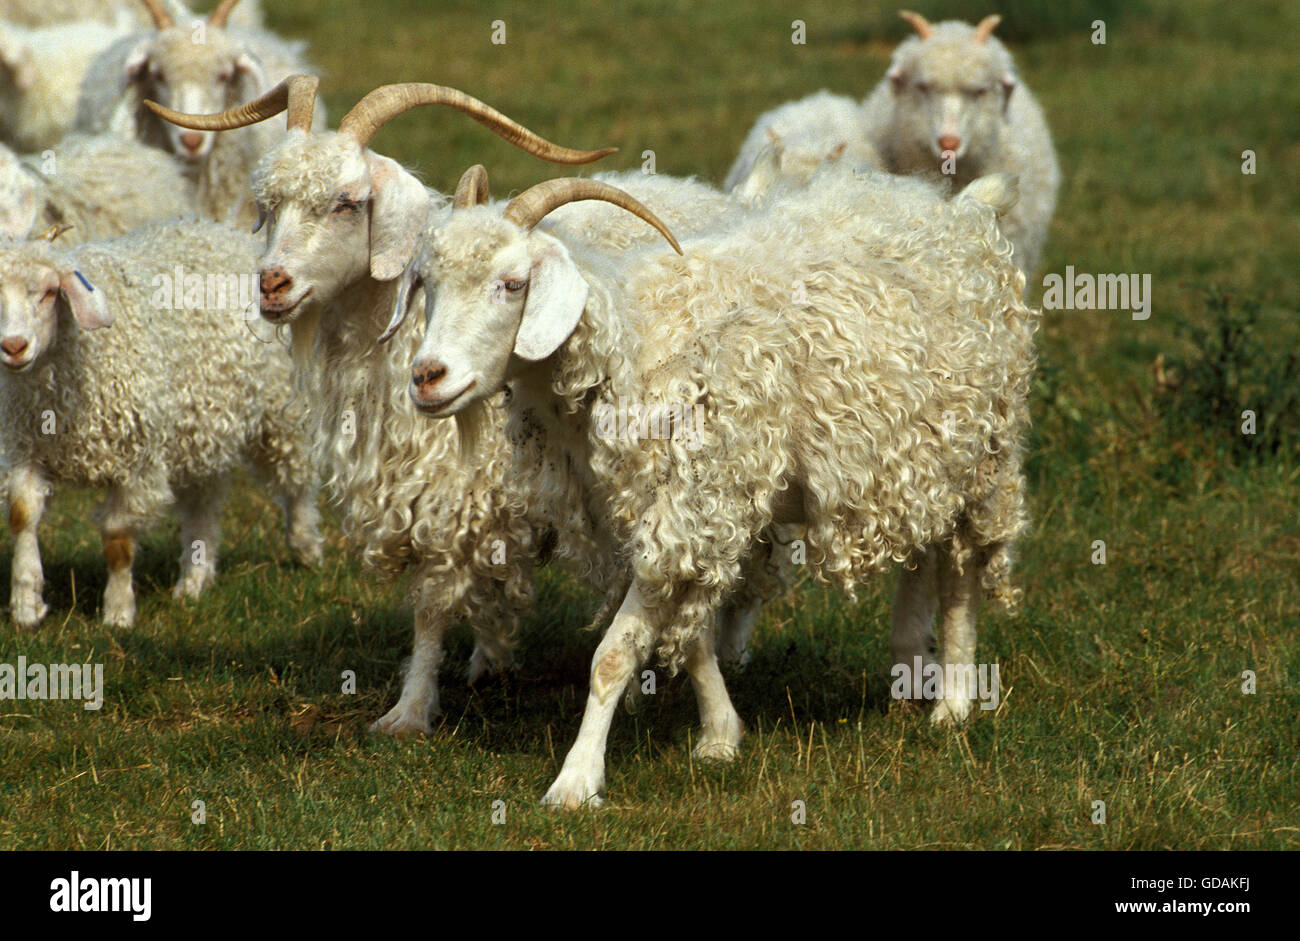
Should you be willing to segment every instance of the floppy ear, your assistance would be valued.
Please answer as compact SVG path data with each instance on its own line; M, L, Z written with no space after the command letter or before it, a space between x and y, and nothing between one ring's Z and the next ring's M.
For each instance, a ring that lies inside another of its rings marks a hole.
M389 281L400 275L414 256L418 237L425 225L428 213L429 197L422 184L393 160L368 152L366 157L371 179L370 232L370 271L373 278L380 281Z
M29 45L10 33L6 28L0 32L0 65L8 71L11 84L18 90L27 90L35 83L36 71L33 53Z
M1014 74L1007 72L1000 79L1000 83L1003 93L1003 109L1005 113L1009 105L1010 98L1018 83Z
M525 360L540 361L554 353L574 331L585 308L589 287L563 245L554 239L546 238L542 244L542 250L534 259L521 324L515 340L514 354Z
M259 59L246 52L238 56L235 61L234 86L235 100L239 102L248 101L261 95L266 90L267 78Z
M130 52L124 61L122 78L125 86L138 81L146 74L149 59L149 53L150 39L146 38L140 41Z
M89 281L78 271L74 270L60 277L60 288L78 325L86 331L113 325L114 317L110 312L103 292L93 287Z

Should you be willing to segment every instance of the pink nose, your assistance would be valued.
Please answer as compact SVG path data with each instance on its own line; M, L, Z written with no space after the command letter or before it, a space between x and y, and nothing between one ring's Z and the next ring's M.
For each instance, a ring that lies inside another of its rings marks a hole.
M940 150L944 152L951 151L955 153L961 145L961 138L955 135L943 135L938 140Z
M412 369L412 382L419 398L425 400L431 400L435 398L434 389L447 372L446 366L436 361L430 362L417 362Z
M260 289L264 301L279 301L281 296L293 286L293 279L280 265L267 269L263 269L260 273Z
M9 336L0 341L0 347L8 356L15 357L20 355L27 349L28 343L25 338L18 336Z
M180 140L184 148L191 154L197 153L202 146L203 142L203 137L201 133L192 131L180 134Z

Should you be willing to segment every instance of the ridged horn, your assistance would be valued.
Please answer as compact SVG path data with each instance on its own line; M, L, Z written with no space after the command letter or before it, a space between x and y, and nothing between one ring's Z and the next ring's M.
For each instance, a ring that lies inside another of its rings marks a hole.
M625 191L599 181L581 178L559 178L540 183L519 194L506 207L503 216L526 230L530 230L552 211L568 203L584 200L598 200L608 202L634 214L658 230L680 255L682 250L676 239L664 223L645 206Z
M208 19L208 26L225 29L229 17L233 9L239 2L239 0L222 0Z
M1001 22L1001 16L997 14L992 14L984 18L977 26L975 32L974 41L978 43L985 43L995 28Z
M173 18L163 5L161 0L141 0L142 4L146 8L154 22L157 29L162 30L168 29L175 25Z
M286 110L288 129L301 128L306 131L311 131L319 79L313 75L297 74L289 77L257 99L216 114L194 115L174 111L151 100L147 100L143 103L158 116L176 125L196 130L211 131L224 131L248 126L270 118Z
M570 164L588 163L614 152L618 148L605 148L593 151L574 150L556 145L540 137L484 103L454 88L426 83L403 83L377 87L359 101L340 122L338 132L350 136L365 148L386 122L415 107L429 105L445 105L465 113L513 145L551 162Z
M899 10L899 16L913 27L921 39L925 40L931 37L933 33L933 28L927 19L919 14L908 10Z
M489 198L489 186L487 173L483 165L474 165L465 172L458 183L453 200L453 209L462 209L486 203Z

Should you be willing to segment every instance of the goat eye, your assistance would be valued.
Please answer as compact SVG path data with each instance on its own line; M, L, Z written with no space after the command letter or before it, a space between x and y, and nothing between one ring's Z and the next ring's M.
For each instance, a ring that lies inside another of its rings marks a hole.
M932 86L927 82L917 82L915 86L917 91L922 94L929 94Z
M360 208L361 204L359 201L347 196L340 196L337 201L332 211L335 214L343 214L356 212Z
M968 90L968 94L972 97L977 98L983 96L989 89L985 86L973 88Z
M504 283L506 290L512 293L516 293L524 290L527 286L528 282L525 278L524 280L505 280Z

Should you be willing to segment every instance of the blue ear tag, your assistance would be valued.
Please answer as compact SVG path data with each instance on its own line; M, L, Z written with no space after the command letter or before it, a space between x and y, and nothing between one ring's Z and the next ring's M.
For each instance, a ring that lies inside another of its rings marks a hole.
M74 274L75 274L87 291L94 292L94 288L81 273L80 271L74 270Z

